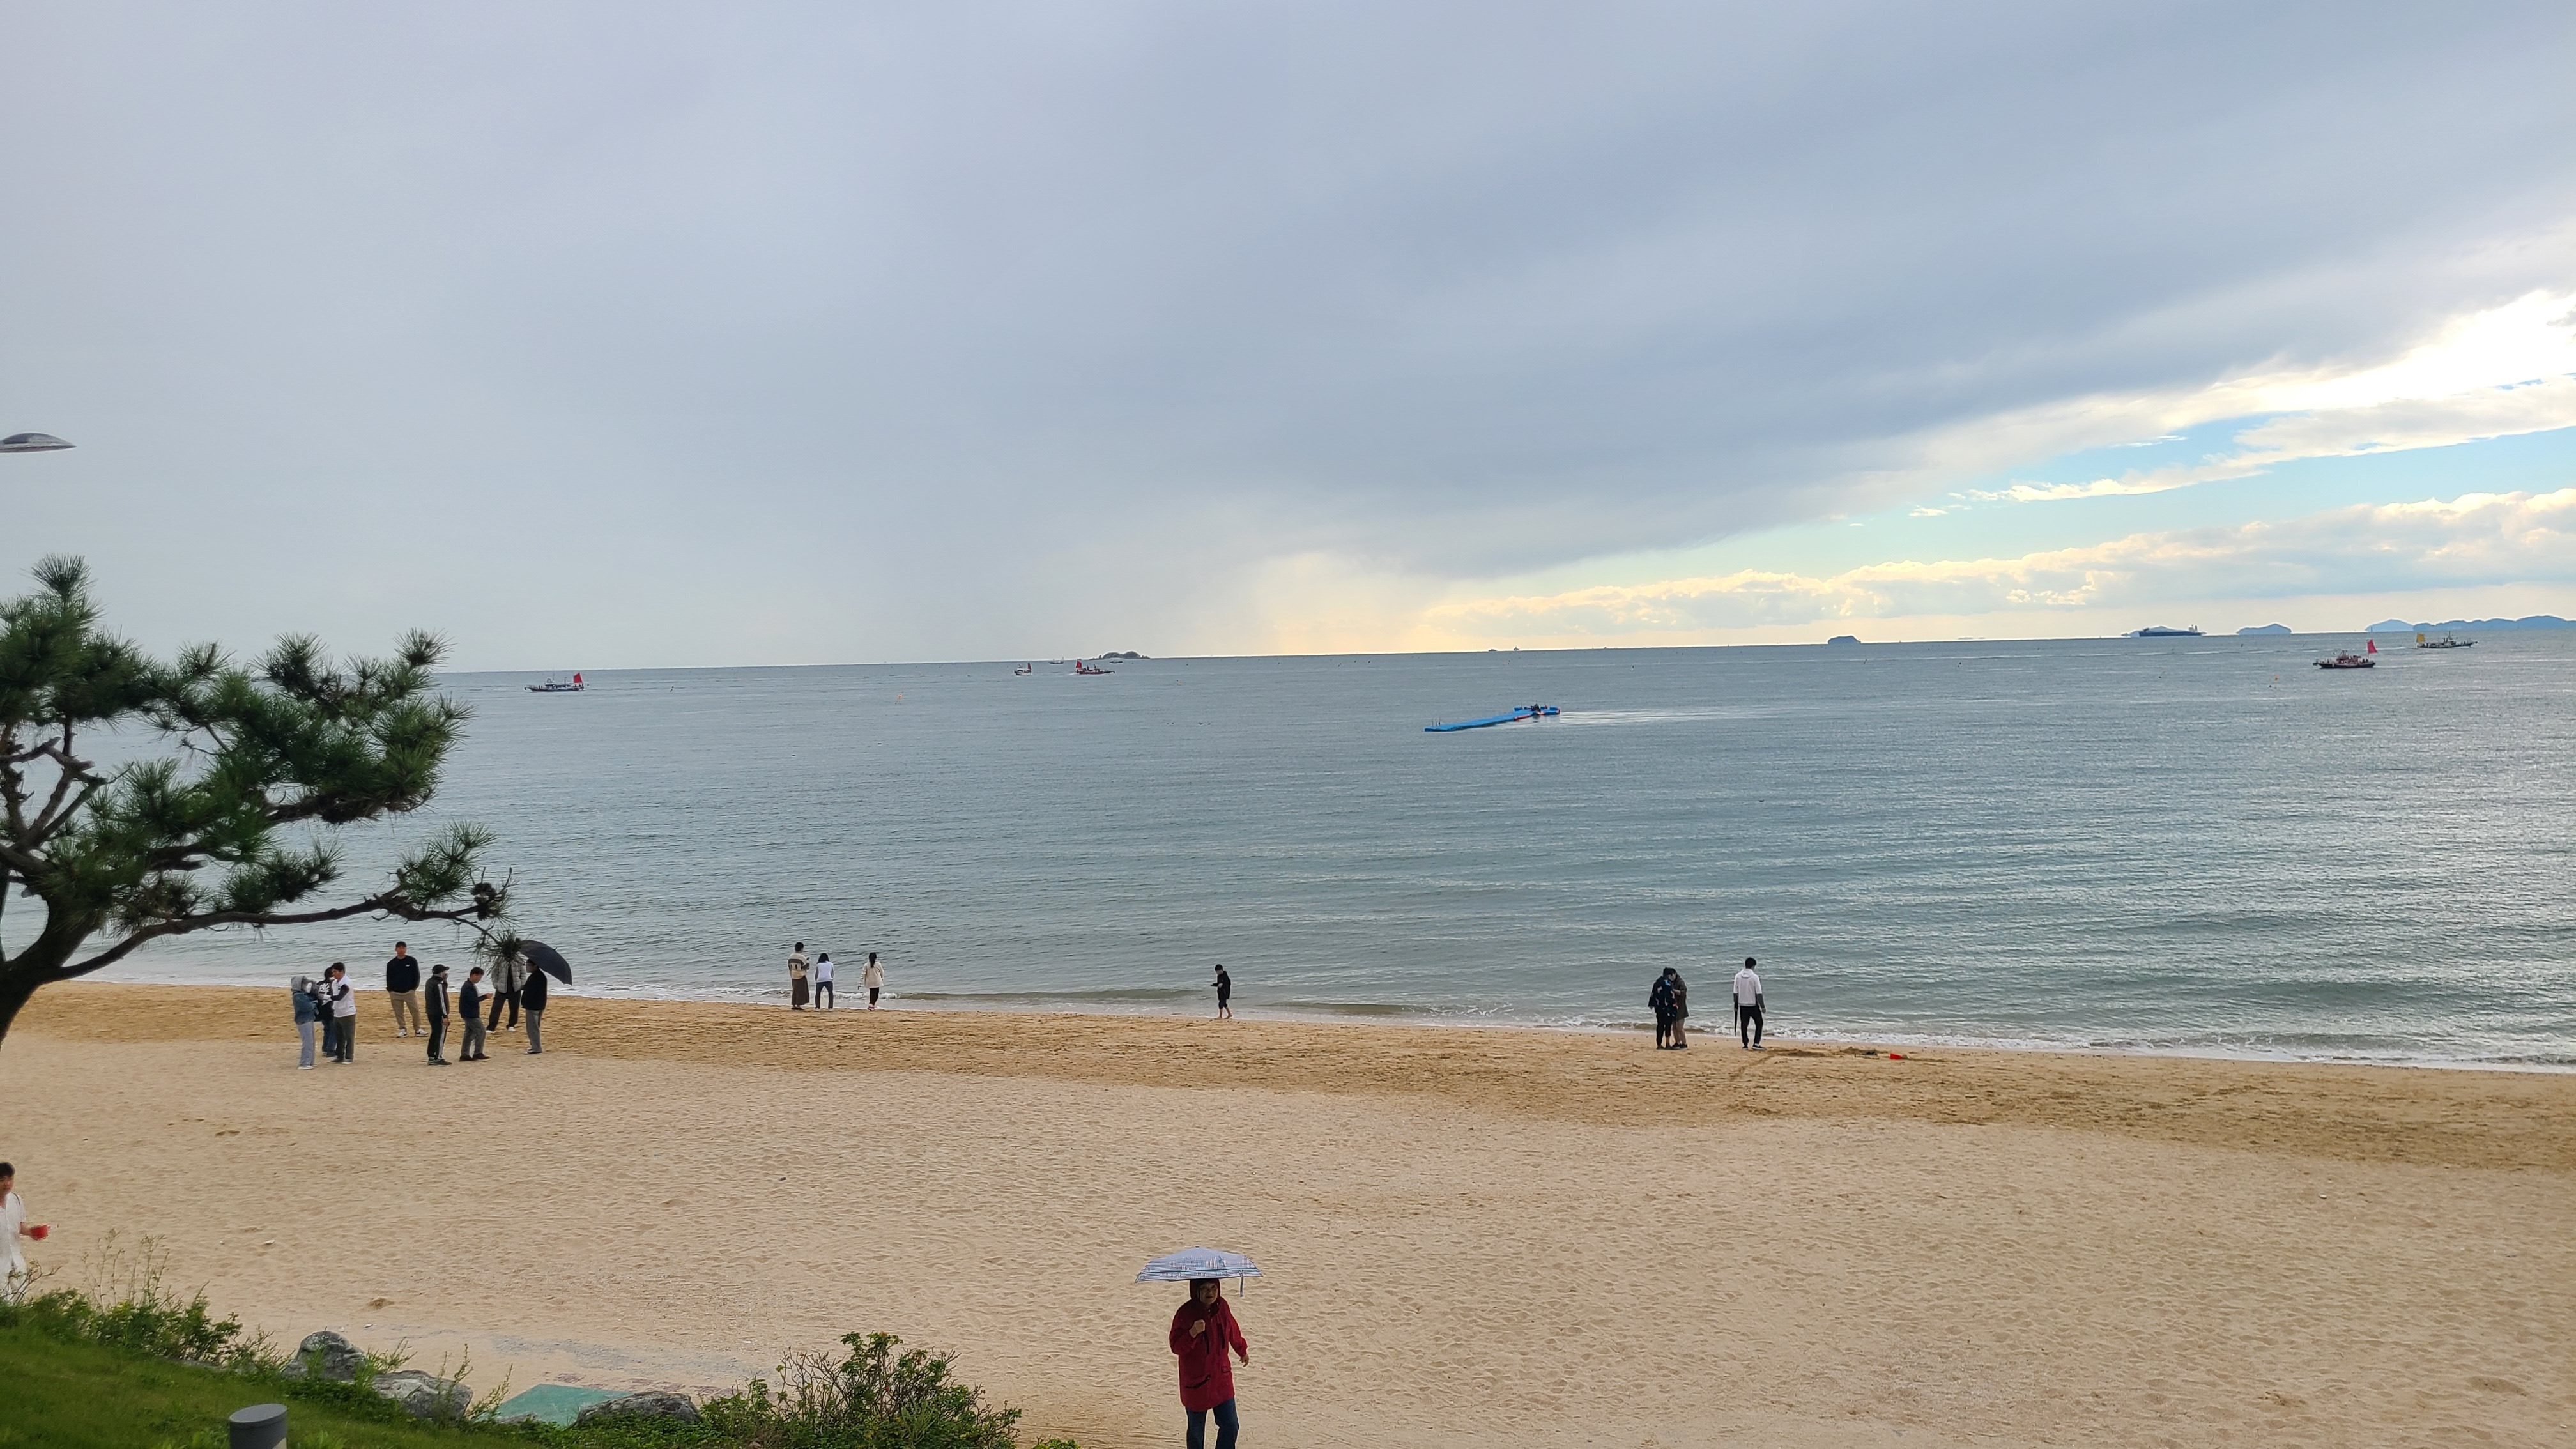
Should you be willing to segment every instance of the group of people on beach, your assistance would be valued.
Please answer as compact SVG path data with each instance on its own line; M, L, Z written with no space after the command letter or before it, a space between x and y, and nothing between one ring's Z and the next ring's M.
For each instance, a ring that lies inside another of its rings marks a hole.
M424 1041L428 1066L451 1064L445 1053L452 1025L460 1026L458 1062L488 1061L487 1034L523 1030L527 1054L542 1054L542 1024L549 994L548 977L515 954L502 958L493 970L474 965L451 990L450 968L443 963L430 967L426 976L405 942L397 942L385 970L385 990L397 1037L419 1037ZM332 962L320 978L297 976L290 982L295 1018L301 1041L300 1070L315 1067L317 1031L323 1055L336 1064L353 1064L357 1013L355 991L343 962Z
M1689 1013L1687 984L1676 968L1667 966L1651 987L1647 1001L1655 1020L1655 1049L1688 1049L1686 1026ZM1754 958L1748 956L1733 979L1731 995L1742 1048L1761 1051L1764 1019L1763 989Z
M836 1002L834 985L835 967L829 952L821 952L810 961L806 955L806 943L797 941L787 961L790 986L790 1009L802 1011L810 1005L819 1010L833 1010ZM877 952L869 951L860 981L867 995L866 1010L878 1010L885 977Z

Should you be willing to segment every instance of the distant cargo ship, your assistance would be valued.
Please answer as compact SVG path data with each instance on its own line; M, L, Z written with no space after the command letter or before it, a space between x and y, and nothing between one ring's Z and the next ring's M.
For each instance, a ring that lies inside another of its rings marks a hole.
M2176 628L2161 626L2153 626L2140 629L2126 636L2136 638L2196 638L2203 637L2202 630L2196 626L2184 628Z

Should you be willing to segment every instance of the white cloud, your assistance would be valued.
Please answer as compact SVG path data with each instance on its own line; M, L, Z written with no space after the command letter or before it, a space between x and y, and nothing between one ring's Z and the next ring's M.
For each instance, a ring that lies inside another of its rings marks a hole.
M2018 482L1999 489L1965 491L1958 497L1977 502L2032 502L2156 493L2254 475L2296 460L2431 448L2576 426L2576 293L2534 292L2509 304L2453 321L2436 336L2389 363L2354 370L2257 373L2148 403L2099 399L2065 405L2080 412L2089 405L2117 413L2143 405L2156 414L2167 442L2175 430L2237 416L2266 419L2234 436L2234 450L2193 463L2071 483Z
M2454 499L2349 507L2279 522L2141 534L2093 545L2006 558L1873 564L1824 578L1760 571L1532 596L1456 600L1427 611L1432 629L1461 639L1656 636L1810 623L2158 606L2196 600L2401 592L2448 587L2576 581L2576 487L2545 494L2468 494Z

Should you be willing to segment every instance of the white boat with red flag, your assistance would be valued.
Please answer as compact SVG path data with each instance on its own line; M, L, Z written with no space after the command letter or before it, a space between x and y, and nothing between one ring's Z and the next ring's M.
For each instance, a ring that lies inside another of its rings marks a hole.
M2366 641L2366 654L2356 655L2348 651L2341 651L2331 659L2321 659L2314 662L2319 669L2366 669L2375 667L2377 651L2375 639Z
M568 680L550 679L542 683L525 686L529 692L545 694L581 692L586 688L581 672L574 672Z

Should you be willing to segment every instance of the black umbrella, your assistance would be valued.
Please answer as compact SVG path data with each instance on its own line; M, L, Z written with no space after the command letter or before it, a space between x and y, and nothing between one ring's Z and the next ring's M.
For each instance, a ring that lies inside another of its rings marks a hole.
M523 939L519 944L519 954L532 966L543 971L568 986L572 983L571 966L560 953L541 942Z

